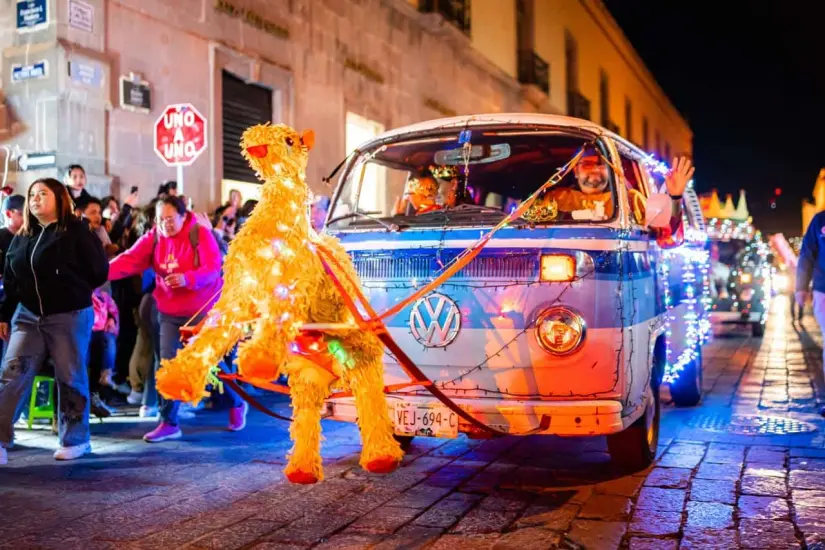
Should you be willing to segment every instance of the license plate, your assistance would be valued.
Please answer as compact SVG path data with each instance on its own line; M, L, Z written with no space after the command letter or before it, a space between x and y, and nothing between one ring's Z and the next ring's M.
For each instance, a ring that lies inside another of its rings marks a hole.
M396 404L393 418L395 434L400 435L445 438L456 438L458 434L458 415L443 405L419 405L401 402Z

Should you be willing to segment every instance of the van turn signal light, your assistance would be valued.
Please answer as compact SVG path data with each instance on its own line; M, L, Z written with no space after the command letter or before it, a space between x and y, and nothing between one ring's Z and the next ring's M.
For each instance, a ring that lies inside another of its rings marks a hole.
M576 261L574 257L566 254L550 254L541 256L540 273L540 280L544 282L565 282L574 281L576 274Z

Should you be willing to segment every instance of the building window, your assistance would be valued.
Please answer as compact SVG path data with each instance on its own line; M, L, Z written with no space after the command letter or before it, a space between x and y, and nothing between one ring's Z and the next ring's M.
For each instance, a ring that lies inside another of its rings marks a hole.
M565 31L565 70L567 91L578 92L578 68L577 63L578 59L577 44L575 39L569 31Z
M642 122L642 145L644 150L649 153L649 126L647 117L643 117Z
M626 97L625 100L625 135L628 140L632 142L633 141L632 110L632 104L630 99Z
M610 124L609 107L609 80L606 71L602 69L600 72L600 99L601 121L602 126L606 127Z
M374 163L368 163L364 173L364 179L360 188L356 185L352 186L353 195L351 204L357 204L360 211L367 212L379 212L384 215L383 208L387 204L386 193L386 169ZM384 125L353 113L349 111L346 116L346 154L348 155L359 146L384 132Z
M230 188L238 188L245 197L253 198L258 192L257 186L261 183L240 153L239 145L243 131L250 126L273 119L273 99L272 90L266 87L247 82L224 70L222 74L222 154L223 160L222 187L224 191Z
M460 29L465 34L469 36L471 33L471 23L470 0L421 0L419 4L419 10L422 12L431 12L440 14L445 19Z

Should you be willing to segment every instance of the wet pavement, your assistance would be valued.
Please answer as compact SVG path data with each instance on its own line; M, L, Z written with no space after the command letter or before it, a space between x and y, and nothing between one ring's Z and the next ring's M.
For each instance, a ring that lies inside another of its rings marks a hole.
M153 423L118 418L93 425L94 456L72 463L54 463L49 452L57 443L47 431L18 431L18 446L10 454L10 465L0 470L0 548L230 548L281 549L405 548L462 549L628 548L634 550L693 548L818 548L825 545L825 420L815 413L825 402L822 374L822 337L811 317L800 327L791 326L785 298L778 298L764 339L752 339L748 330L722 328L705 350L705 398L702 406L683 410L665 404L658 462L651 469L625 476L610 470L604 441L530 437L483 441L415 439L401 470L388 476L368 475L357 466L358 436L353 426L325 422L325 482L311 487L288 485L281 472L289 445L286 425L253 412L248 429L237 435L222 430L226 413L202 412L186 428L185 440L149 446L139 438Z

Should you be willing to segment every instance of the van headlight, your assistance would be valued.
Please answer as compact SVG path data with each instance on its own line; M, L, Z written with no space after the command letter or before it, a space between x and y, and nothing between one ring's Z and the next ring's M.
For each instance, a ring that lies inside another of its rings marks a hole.
M580 347L585 337L586 327L584 319L576 312L569 308L561 306L554 306L541 313L536 322L536 337L540 345L548 352L557 355L566 355L574 352Z

